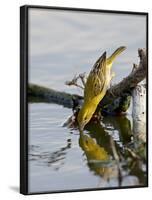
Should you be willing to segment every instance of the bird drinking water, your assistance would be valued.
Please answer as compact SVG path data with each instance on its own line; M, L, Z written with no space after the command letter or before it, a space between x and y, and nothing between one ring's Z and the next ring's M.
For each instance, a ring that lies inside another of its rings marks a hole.
M99 57L99 58L94 65L87 79L84 90L84 102L78 114L78 119L77 117L79 128L82 131L87 123L89 122L93 115L99 103L103 98L105 96L106 92L110 85L110 82L114 75L115 74L111 72L111 69L113 62L118 55L126 49L126 47L122 46L117 49L114 52L109 58L106 58L106 52L103 53L101 57Z

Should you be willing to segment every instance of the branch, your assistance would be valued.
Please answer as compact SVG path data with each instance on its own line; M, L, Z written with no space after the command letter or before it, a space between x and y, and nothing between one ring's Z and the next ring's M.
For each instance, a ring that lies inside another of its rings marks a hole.
M78 95L73 95L63 92L58 91L48 88L44 87L34 84L29 84L28 87L28 101L31 102L41 102L56 103L65 107L72 108L73 102L72 103L72 98L76 97Z
M138 52L140 58L140 62L138 67L132 71L129 75L120 82L117 84L111 87L107 92L105 96L100 103L101 106L108 104L112 102L117 98L123 96L123 94L128 92L131 93L132 89L140 82L144 79L146 78L147 70L147 59L146 50L144 49L139 49ZM29 100L30 101L34 101L49 102L57 103L66 107L72 108L73 106L73 99L77 99L78 101L83 99L83 97L75 94L69 94L64 92L56 91L55 90L43 87L33 84L29 84L28 92ZM75 77L74 76L76 83L79 77L81 80L80 75L77 77Z

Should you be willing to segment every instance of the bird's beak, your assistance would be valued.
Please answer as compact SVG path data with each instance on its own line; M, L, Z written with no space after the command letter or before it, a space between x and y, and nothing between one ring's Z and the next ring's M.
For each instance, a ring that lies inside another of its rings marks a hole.
M85 125L84 124L80 124L79 127L80 134L81 133L83 133L84 127Z
M84 130L84 126L83 123L80 127L80 130L83 131Z

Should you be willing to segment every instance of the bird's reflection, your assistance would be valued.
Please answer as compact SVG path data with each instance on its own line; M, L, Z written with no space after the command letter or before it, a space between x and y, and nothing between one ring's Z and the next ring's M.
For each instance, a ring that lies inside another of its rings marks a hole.
M131 123L129 119L125 116L114 116L116 117L111 116L107 116L103 118L101 122L93 123L89 123L86 127L87 132L92 138L96 139L97 144L98 144L104 148L105 148L108 153L111 154L112 154L110 143L111 136L115 141L116 139L117 144L118 144L123 147L123 145L130 143L132 138L132 134Z
M109 180L110 177L117 177L117 171L116 166L112 164L112 158L110 154L105 150L106 149L97 144L95 140L89 136L85 134L81 134L79 140L79 144L82 149L85 153L87 160L88 165L91 171L94 171L96 175L98 175L102 176L105 180Z
M87 164L91 171L94 171L95 174L103 178L108 181L114 178L117 180L119 186L123 185L123 182L125 182L125 178L129 176L136 176L136 183L130 183L133 184L144 184L145 174L142 170L141 163L143 163L139 157L131 157L128 152L123 150L128 148L128 144L132 143L132 132L131 123L129 119L125 116L117 116L113 117L107 116L102 119L101 122L94 123L90 123L86 126L85 133L80 133L79 144L84 152L87 159ZM109 141L113 140L113 144ZM118 158L120 160L117 160L117 156Z
M123 186L124 182L128 182L126 186L130 186L130 182L124 180L130 176L132 181L135 180L131 177L136 177L136 182L131 183L133 185L144 185L146 182L146 170L142 170L146 165L146 161L142 158L141 154L144 154L145 148L142 142L139 154L136 150L134 143L131 122L128 117L124 115L122 116L106 116L100 121L95 121L87 124L84 132L77 134L75 138L78 138L78 143L84 154L86 158L87 163L87 167L97 176L108 184L113 186L113 182L111 183L110 181L114 181L119 186ZM61 147L53 152L41 152L41 150L35 148L30 150L31 153L29 157L32 160L38 161L46 165L52 169L56 171L60 170L65 164L65 162L68 152L71 149L72 143L71 137L66 142L65 146ZM73 130L77 128L73 126L74 129L70 128L71 135ZM70 120L70 126L72 124ZM78 130L75 131L78 133Z

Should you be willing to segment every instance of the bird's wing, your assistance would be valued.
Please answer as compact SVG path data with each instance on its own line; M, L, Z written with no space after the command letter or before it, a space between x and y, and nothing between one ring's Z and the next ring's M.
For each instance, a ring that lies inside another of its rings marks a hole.
M87 79L87 81L85 87L84 94L84 98L85 100L89 100L98 95L101 93L104 86L105 80L106 57L106 52L104 52L102 56L97 60L93 67L93 68L90 73Z

